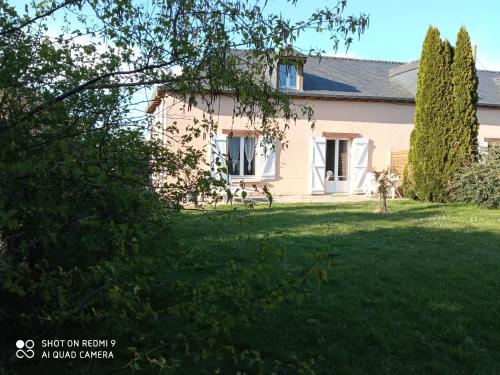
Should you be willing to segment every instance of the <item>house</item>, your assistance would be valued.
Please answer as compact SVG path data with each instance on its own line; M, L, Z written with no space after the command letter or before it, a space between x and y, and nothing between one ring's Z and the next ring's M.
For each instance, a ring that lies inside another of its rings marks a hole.
M386 168L391 162L391 155L407 151L414 118L418 62L409 63L330 57L300 59L299 67L282 62L270 78L272 82L290 95L297 104L307 104L313 107L316 124L313 129L306 120L300 120L287 131L288 148L284 149L278 144L274 150L259 151L258 133L249 133L245 123L233 122L232 115L233 103L231 98L223 96L219 99L218 133L212 140L200 138L194 141L196 147L207 149L207 161L217 153L225 155L231 180L235 183L243 180L249 184L267 184L275 195L296 195L342 193L361 193L363 189L367 173L372 170ZM479 144L485 146L500 142L500 72L478 70L479 88L478 118L480 123ZM193 117L202 118L204 108L195 106L188 111L183 102L159 87L148 107L148 112L154 115L164 127L169 118L175 118L181 130L191 123Z

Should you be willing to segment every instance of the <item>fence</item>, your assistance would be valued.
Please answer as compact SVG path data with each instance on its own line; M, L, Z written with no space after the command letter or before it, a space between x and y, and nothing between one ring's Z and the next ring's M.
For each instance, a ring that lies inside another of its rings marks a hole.
M404 168L406 165L408 161L408 153L407 149L402 151L391 151L390 156L390 167L397 171L400 177L404 176L403 175Z

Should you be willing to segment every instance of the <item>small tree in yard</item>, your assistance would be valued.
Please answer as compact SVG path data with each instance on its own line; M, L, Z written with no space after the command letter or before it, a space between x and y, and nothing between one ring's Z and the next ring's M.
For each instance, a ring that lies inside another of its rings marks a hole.
M377 190L379 194L382 206L382 210L384 213L388 213L387 202L387 197L391 194L391 190L394 186L394 183L397 178L397 173L389 167L380 171L374 171L375 178L378 185Z

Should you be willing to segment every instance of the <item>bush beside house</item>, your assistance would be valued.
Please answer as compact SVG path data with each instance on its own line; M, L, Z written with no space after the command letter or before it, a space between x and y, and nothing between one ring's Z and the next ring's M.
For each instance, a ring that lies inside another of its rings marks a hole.
M460 169L451 183L450 188L451 198L454 200L489 208L500 208L500 146L497 146L487 151L480 161L472 162Z

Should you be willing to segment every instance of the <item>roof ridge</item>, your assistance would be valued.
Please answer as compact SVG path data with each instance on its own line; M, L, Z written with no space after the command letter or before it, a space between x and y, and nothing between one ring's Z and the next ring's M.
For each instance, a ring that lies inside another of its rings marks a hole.
M305 55L308 57L326 59L336 59L356 61L375 62L381 63L402 64L406 64L409 62L397 61L386 60L376 59L361 58L349 57L338 56L324 55L319 55L313 54L311 55ZM232 51L236 51L243 52L252 51L252 49L248 48L233 48Z
M406 64L409 62L395 61L388 60L372 59L361 58L349 57L335 56L321 55L320 58L325 58L342 60L357 61L371 62L378 63L402 64ZM310 57L319 57L314 55L313 55Z
M344 60L357 61L371 62L382 63L398 64L403 65L409 65L419 61L419 59L408 62L398 61L385 60L371 59L358 58L348 57L326 56L321 56L321 58L340 59ZM496 73L500 74L500 70L480 69L476 68L477 71L492 73ZM318 57L314 55L310 57Z
M482 69L475 69L478 71L492 73L496 73L500 74L500 70L496 70Z
M500 75L500 70L494 70L484 69L480 69L476 68L476 71L478 71L492 73L499 73ZM420 60L416 60L406 63L402 63L405 65L409 65L417 63L419 63ZM393 70L398 68L393 68L395 69L390 69Z
M307 55L307 57L326 59L332 59L352 61L372 62L375 63L384 63L404 65L411 64L420 60L420 59L409 61L398 61L378 59L361 58L351 57L336 56L326 55L316 55ZM475 68L477 71L493 73L499 73L500 75L500 70L480 69ZM253 49L243 48L236 48L232 50L245 52L246 51L250 51Z

